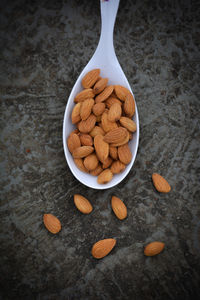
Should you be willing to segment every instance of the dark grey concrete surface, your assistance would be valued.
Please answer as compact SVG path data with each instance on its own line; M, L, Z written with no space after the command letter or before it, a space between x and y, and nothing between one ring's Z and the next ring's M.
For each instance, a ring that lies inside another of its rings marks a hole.
M100 20L99 1L36 1L0 1L0 30L1 46L0 59L1 151L0 166L1 174L0 241L1 299L70 299L104 299L170 300L179 299L198 299L200 295L200 173L199 148L200 144L199 117L199 89L200 57L199 52L200 30L200 13L198 1L121 1L116 22L114 39L117 57L134 91L139 112L141 134L138 154L133 168L124 181L112 189L101 191L89 189L81 184L74 178L65 161L62 143L62 122L67 99L78 76L91 57L97 45L100 31ZM117 239L117 245L110 255L99 261L93 259L90 252L94 241L112 236ZM110 201L112 194L121 197L128 207L128 218L123 221L117 220L111 210ZM89 199L95 208L89 216L82 215L74 208L73 197L74 193L80 193ZM172 191L167 195L157 193L152 185L151 175L154 171L162 174L172 186ZM57 216L62 224L62 231L57 235L50 234L43 226L42 217L44 213L51 213ZM149 241L162 240L166 245L165 250L158 257L148 258L143 255L143 248Z

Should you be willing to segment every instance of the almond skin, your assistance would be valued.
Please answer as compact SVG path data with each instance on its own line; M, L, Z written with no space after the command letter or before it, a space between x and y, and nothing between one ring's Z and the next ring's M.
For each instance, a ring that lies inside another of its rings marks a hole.
M147 245L144 250L144 255L149 256L154 256L158 254L163 251L163 250L165 246L165 244L161 242L156 241L154 242L153 242Z
M117 103L121 106L122 106L122 102L118 99L114 97L111 97L111 96L105 101L106 107L110 109L110 108L113 104Z
M106 169L102 172L100 173L97 179L97 182L100 184L104 184L109 182L109 180L110 182L113 176L113 174L109 168L108 168Z
M78 93L74 99L74 101L75 103L82 102L87 99L92 98L94 97L94 93L92 89L89 88L89 89L82 90L82 91Z
M97 81L93 88L94 93L97 94L101 93L106 87L108 82L108 78L101 78L101 79Z
M88 173L88 171L85 167L83 163L83 159L81 158L74 158L74 161L77 167L83 172Z
M80 139L81 145L84 146L92 146L93 144L93 139L89 134L85 134L81 133L79 137Z
M166 193L170 192L171 188L171 187L167 181L160 175L156 173L155 173L151 175L153 176L152 177L153 183L157 191L162 193Z
M102 164L102 168L105 169L106 169L112 164L113 160L112 158L108 156L108 157Z
M96 116L93 115L95 114L90 114L90 116L85 120L80 121L78 124L78 128L80 132L84 133L88 133L94 128L96 121Z
M89 155L84 159L84 166L85 166L87 170L91 171L97 168L98 164L98 162L99 162L97 157L96 154L93 153Z
M75 194L74 197L74 203L78 210L84 214L88 214L92 212L93 208L91 204L87 198L86 200L86 198L79 194Z
M108 112L108 120L112 122L118 121L120 119L122 112L121 105L117 103L114 103L110 108Z
M125 103L124 101L123 107L125 114L130 118L132 118L135 113L135 102L133 96L129 94L127 94L125 98Z
M116 241L117 240L109 238L111 239L107 239L101 240L97 242L93 245L92 250L91 252L93 257L97 259L100 259L104 257L110 253L113 248L114 248L116 244Z
M109 154L111 157L112 158L115 160L119 159L118 158L118 151L117 147L115 147L109 146Z
M126 128L131 132L135 132L136 130L136 123L132 120L129 118L125 117L121 117L120 120L119 119L121 125Z
M80 102L76 104L73 109L72 112L71 116L72 124L78 123L81 119L80 114L81 102Z
M96 135L100 135L104 136L105 134L104 130L99 126L95 126L89 134L90 134L90 136L94 138Z
M127 143L128 143L129 139L129 133L127 130L127 135L126 136L121 142L115 143L111 143L110 146L114 147L118 147L123 145Z
M129 94L130 95L132 95L130 91L126 88L120 85L115 85L114 88L115 93L120 100L124 101L126 100L126 96Z
M114 174L118 174L122 172L125 168L126 167L125 164L124 165L121 161L117 160L118 161L114 161L111 166L111 168L110 168L112 173Z
M80 147L79 147L75 149L74 150L72 153L73 157L76 158L82 158L87 156L93 152L94 150L94 148L90 146L82 146Z
M127 216L127 209L123 201L117 197L116 196L112 196L111 203L112 209L118 219L122 220L126 218Z
M80 139L78 135L74 133L75 134L70 134L67 140L67 145L70 152L72 153L74 150L75 149L81 146L81 144Z
M122 127L117 127L119 128L116 128L112 130L107 133L106 134L104 137L104 141L110 144L113 143L119 143L123 141L126 137L127 135L127 131L126 129Z
M102 115L101 121L102 127L105 132L108 132L113 129L118 128L118 126L116 122L110 122L108 119L108 113L109 112L105 111L104 112Z
M126 165L130 163L132 158L132 154L130 149L128 145L128 143L125 143L127 144L118 147L118 155L119 159L122 163L126 164Z
M95 115L98 116L102 115L105 110L105 103L97 103L93 106L92 110Z
M114 88L111 84L110 86L108 86L99 94L98 95L97 97L96 95L95 102L97 103L105 101L111 94Z
M94 99L90 98L92 99L87 99L83 101L80 109L80 116L82 120L86 120L89 116L91 114L92 108L94 104Z
M95 84L99 77L100 71L100 69L94 69L90 71L83 77L82 82L82 86L87 89L88 88L92 87Z
M43 220L44 224L48 231L49 231L54 234L58 233L61 229L61 224L58 218L57 219L54 215L50 214L44 214L43 216Z
M98 159L102 162L104 162L107 158L109 154L109 147L108 143L107 143L103 140L103 136L101 135L96 135L94 139L94 146Z
M90 174L94 176L98 176L103 170L100 164L98 164L97 168L91 171L90 170Z

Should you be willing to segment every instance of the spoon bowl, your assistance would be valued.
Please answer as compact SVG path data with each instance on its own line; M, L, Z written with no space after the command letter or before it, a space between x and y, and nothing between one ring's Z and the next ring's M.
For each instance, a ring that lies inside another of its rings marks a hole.
M136 157L139 140L139 121L137 107L135 102L135 114L133 118L137 127L137 131L133 135L133 139L128 143L132 153L132 159L123 172L119 174L115 174L110 182L106 184L98 184L97 177L80 171L75 164L72 156L67 147L67 138L69 135L75 128L71 121L71 115L74 104L74 99L77 93L79 93L82 89L81 81L86 73L93 69L99 68L101 71L100 75L109 79L108 85L116 85L118 84L123 86L130 90L134 96L130 86L126 77L118 61L114 50L113 41L113 30L119 3L119 0L112 0L108 1L100 1L101 11L101 17L102 23L100 41L94 54L79 76L70 94L65 111L63 123L63 143L65 156L69 167L74 176L82 183L90 188L99 189L108 189L120 183L127 175L132 167Z

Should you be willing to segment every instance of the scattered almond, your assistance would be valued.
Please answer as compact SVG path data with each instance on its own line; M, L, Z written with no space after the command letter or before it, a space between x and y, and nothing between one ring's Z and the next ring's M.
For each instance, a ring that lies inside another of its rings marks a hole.
M94 139L94 146L98 159L102 162L104 162L107 158L109 154L109 147L108 143L107 143L103 140L103 136L101 135L96 135Z
M73 157L76 158L82 158L87 156L93 152L94 150L95 149L91 146L82 146L80 147L79 147L75 149L74 150L72 153Z
M82 120L86 120L90 115L92 110L92 108L94 104L94 99L90 98L92 99L87 99L83 101L80 109L80 116Z
M108 114L108 120L112 122L118 121L120 119L122 112L121 105L117 103L114 103L110 108Z
M154 256L158 254L163 251L163 250L165 246L166 245L162 242L154 241L156 242L153 242L147 245L144 250L144 254L147 256Z
M118 128L118 126L116 122L112 122L108 120L108 112L106 111L104 111L103 115L102 113L101 121L102 127L105 132L108 132L113 129Z
M111 203L112 209L115 214L116 215L118 219L122 220L126 218L127 216L127 209L123 201L117 197L116 196L112 196Z
M93 208L91 204L87 198L86 200L86 198L79 194L75 194L74 197L74 203L78 210L84 214L88 214L92 212Z
M91 146L93 145L93 141L92 137L88 134L81 133L79 136L80 140L82 146Z
M90 116L85 120L80 121L78 124L78 128L80 132L84 133L88 133L94 128L96 121L96 116L92 114L90 114Z
M74 150L75 149L81 146L81 144L79 136L76 134L70 134L67 140L67 143L69 151L72 153Z
M90 89L86 89L78 93L74 99L74 102L79 103L77 102L82 102L87 99L89 98L93 98L94 97L94 93L92 89L88 88Z
M99 126L95 126L89 134L90 134L90 136L94 138L96 135L100 135L104 136L105 134L104 130Z
M94 69L90 71L83 77L82 82L82 86L87 89L88 88L90 88L95 84L99 77L100 71L100 69Z
M135 132L136 130L136 123L132 120L129 118L125 117L121 117L120 120L119 119L121 125L126 128L131 132Z
M110 144L113 143L119 143L123 141L126 137L127 135L127 131L126 129L122 127L119 127L109 131L104 137L104 141Z
M109 168L106 169L102 172L100 173L97 180L99 184L105 184L109 182L109 180L110 182L113 176L113 174Z
M120 85L115 85L114 88L115 93L120 100L124 101L126 100L126 96L129 94L130 95L132 95L130 91L126 88Z
M127 143L123 145L118 147L118 155L119 159L122 163L126 164L126 165L130 163L132 158L132 154L130 149L128 145L128 143Z
M94 93L97 94L101 93L106 87L108 82L108 78L100 78L102 79L98 80L93 88Z
M113 248L114 248L116 244L116 240L111 238L109 239L107 239L101 240L97 242L93 245L92 250L91 252L93 257L97 259L100 259L104 257L110 253Z
M155 187L158 192L166 193L170 192L171 188L171 187L168 182L167 182L165 178L164 178L160 175L156 173L152 174L152 177L153 183Z
M94 176L98 176L103 170L103 169L99 163L97 167L97 168L91 171L90 170L90 174Z
M133 97L132 94L127 94L125 98L125 103L124 101L123 108L125 113L128 117L132 118L135 113L135 102Z
M113 147L109 145L109 154L111 157L112 158L115 160L119 159L118 158L118 151L117 147Z
M84 159L84 166L85 166L87 170L91 171L97 168L98 164L98 162L99 162L97 157L96 154L93 153L89 155Z
M106 100L111 94L113 90L114 87L111 85L109 86L107 86L101 93L97 95L95 99L96 103L102 102Z
M122 106L122 102L118 99L114 97L111 97L111 96L105 101L106 107L110 109L110 108L113 104L117 103L121 106Z
M122 161L116 160L118 161L114 161L111 166L111 171L113 174L117 174L121 173L125 168L127 166L121 162Z
M93 107L93 109L92 109L94 114L97 116L98 116L102 115L105 110L105 103L101 102L100 103L96 103Z
M44 224L48 231L49 231L54 234L58 233L61 229L61 224L58 218L51 214L44 214L43 216L43 220Z
M83 163L83 159L81 158L74 158L74 161L77 167L83 172L88 173L88 171L85 167Z
M113 160L112 158L108 156L106 160L104 162L103 160L102 167L104 169L106 169L112 164Z
M80 114L81 102L80 102L76 104L73 109L72 112L71 116L72 124L78 123L81 119Z

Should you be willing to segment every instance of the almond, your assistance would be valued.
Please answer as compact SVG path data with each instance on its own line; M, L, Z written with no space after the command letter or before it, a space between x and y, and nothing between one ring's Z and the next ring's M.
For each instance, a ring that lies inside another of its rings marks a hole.
M118 156L120 161L125 164L129 164L130 163L132 158L132 154L130 149L128 145L128 143L127 143L123 145L118 147Z
M106 169L112 164L113 160L112 158L108 156L108 157L104 162L103 160L102 167L104 169Z
M54 234L58 233L61 229L61 224L58 218L51 214L44 214L43 216L43 220L44 224L48 231L49 231Z
M100 78L102 79L98 80L93 88L94 93L97 94L101 93L106 87L108 82L108 78Z
M114 87L111 85L109 86L107 86L97 97L96 95L95 102L97 103L105 101L110 95L112 92Z
M113 248L114 248L116 244L116 240L111 238L109 239L107 239L101 240L97 242L93 245L91 253L94 258L99 259L104 257L110 253Z
M118 161L114 161L111 166L111 171L113 174L117 174L122 172L125 168L126 167L125 164L124 165L121 161L117 160Z
M84 133L88 133L94 128L96 121L96 115L95 117L92 113L86 120L83 120L78 123L78 128L80 132Z
M75 194L74 197L74 203L78 210L84 214L88 214L92 212L93 208L91 204L87 198L86 200L86 198L79 194Z
M122 127L117 127L119 128L116 128L112 130L107 133L106 134L104 137L104 141L108 143L119 143L123 141L126 137L127 135L127 131L126 129Z
M116 215L118 219L122 220L126 218L127 216L127 209L123 201L117 197L116 196L112 196L111 203L112 209L115 214Z
M89 88L93 86L95 84L99 77L100 71L100 69L94 69L90 71L82 78L82 86L85 88Z
M100 127L99 126L95 126L89 134L90 134L90 136L94 138L96 135L103 135L104 137L105 133L104 130Z
M82 132L79 137L80 139L81 145L84 146L91 146L93 145L93 141L92 137L88 134L84 134Z
M92 99L87 99L83 101L80 109L80 116L82 120L86 120L89 116L91 114L92 108L94 104L94 99L90 98Z
M111 157L112 158L115 160L119 159L118 158L118 151L117 147L113 147L109 145L109 154Z
M82 158L87 156L93 152L94 150L94 148L90 146L82 146L80 147L79 147L75 149L74 150L72 153L73 157L76 158Z
M167 181L160 175L156 173L155 173L151 175L153 176L152 177L153 183L157 191L164 193L166 193L170 192L171 188L171 187Z
M74 150L75 149L81 146L81 144L79 136L77 134L73 133L74 134L70 134L67 140L67 145L70 152L72 153Z
M165 246L166 245L162 242L155 241L155 242L150 243L146 246L144 250L144 254L147 256L154 256L158 254L163 251L163 250Z
M107 143L103 140L103 136L101 135L96 135L94 138L94 145L97 156L100 161L103 162L107 159L109 152L109 147L108 143Z
M77 102L82 102L87 99L89 98L93 98L94 97L94 93L92 89L88 88L90 89L86 89L78 93L74 99L74 102L79 103Z
M110 108L108 112L108 120L112 122L118 121L120 119L122 112L121 105L117 103L114 103Z
M110 108L113 104L117 103L121 106L122 106L122 102L118 99L114 97L111 97L111 96L105 101L106 107L110 109Z
M87 170L91 171L97 168L98 164L98 162L99 162L97 157L96 154L93 153L89 155L84 159L84 166L85 166Z
M80 114L81 102L80 102L76 104L73 109L72 112L71 116L72 124L78 123L81 119Z
M74 158L74 161L77 167L83 172L88 173L88 171L85 167L83 163L83 159L81 158Z
M108 168L106 169L102 172L100 173L97 179L97 182L100 184L105 184L109 182L109 180L110 182L113 176L113 174L109 168Z
M90 174L94 176L98 176L103 170L100 164L98 164L97 168L91 171L90 170Z
M135 102L133 97L132 94L127 94L125 98L125 101L123 107L125 114L130 118L132 118L135 113Z
M125 138L123 138L125 139L120 142L116 143L113 143L109 145L113 147L118 147L123 145L127 143L128 143L129 139L129 133L127 130L127 134Z
M95 115L98 116L102 115L105 109L105 103L97 103L93 106L92 110Z
M108 119L108 112L106 111L104 111L103 115L102 113L101 121L102 127L105 132L108 132L113 129L118 128L118 124L117 126L116 122L110 122Z
M130 95L132 95L130 91L126 88L120 85L115 85L114 88L115 93L120 100L124 101L126 100L126 96L129 94Z
M136 123L132 120L126 117L121 117L120 120L119 119L121 125L126 128L131 132L135 132L136 130Z

